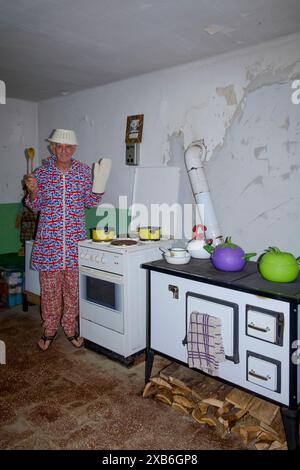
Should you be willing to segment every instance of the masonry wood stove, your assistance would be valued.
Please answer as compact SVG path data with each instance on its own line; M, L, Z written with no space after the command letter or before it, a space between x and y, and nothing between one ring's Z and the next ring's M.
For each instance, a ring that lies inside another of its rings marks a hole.
M300 399L300 356L299 352L300 326L300 279L288 284L268 282L260 277L255 262L248 262L243 272L227 272L217 271L208 260L192 259L188 265L171 265L162 260L143 264L148 273L148 306L146 383L150 378L154 354L159 354L178 361L185 365L189 364L186 342L189 318L193 310L220 318L222 323L222 334L226 361L219 364L219 375L217 379L235 386L280 405L289 449L297 449L299 444L299 419L298 410Z

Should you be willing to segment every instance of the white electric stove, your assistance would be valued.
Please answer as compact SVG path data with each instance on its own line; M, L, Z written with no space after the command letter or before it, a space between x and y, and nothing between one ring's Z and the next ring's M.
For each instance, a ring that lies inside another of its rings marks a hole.
M173 240L166 240L143 242L137 241L133 246L114 246L110 243L87 240L79 242L79 271L80 305L80 333L86 340L87 346L98 346L105 352L112 353L129 364L136 354L144 350L146 346L146 275L144 270L140 267L142 263L148 262L162 258L160 247L167 248L173 246Z

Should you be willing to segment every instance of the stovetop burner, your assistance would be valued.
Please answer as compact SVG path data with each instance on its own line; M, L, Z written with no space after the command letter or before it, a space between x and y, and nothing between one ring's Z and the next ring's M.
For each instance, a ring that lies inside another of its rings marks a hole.
M124 246L124 247L136 245L138 244L138 242L134 240L127 239L125 240L112 240L110 244L114 246L118 246L120 247Z
M114 240L113 239L101 240L97 240L93 239L92 241L95 243L104 244L110 243Z
M89 248L103 252L112 252L122 254L126 251L127 252L131 251L132 252L145 250L149 250L163 246L167 248L171 247L172 241L170 240L160 240L160 242L146 241L145 242L135 239L125 237L122 237L111 240L113 241L105 241L97 242L90 239L85 240L80 242L79 247L80 245L81 250L87 249ZM157 260L161 255L160 251L158 252ZM86 259L85 256L84 254L84 259Z

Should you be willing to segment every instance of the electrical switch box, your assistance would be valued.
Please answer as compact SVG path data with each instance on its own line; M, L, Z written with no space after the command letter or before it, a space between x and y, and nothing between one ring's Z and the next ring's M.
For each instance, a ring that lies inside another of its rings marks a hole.
M140 157L140 144L136 143L134 144L126 144L126 165L133 166L135 166L139 165Z

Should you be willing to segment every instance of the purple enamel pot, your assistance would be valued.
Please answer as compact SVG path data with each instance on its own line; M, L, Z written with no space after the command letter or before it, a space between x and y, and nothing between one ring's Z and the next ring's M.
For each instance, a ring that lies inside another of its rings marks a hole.
M218 269L224 271L241 271L244 267L247 261L244 259L245 253L238 245L233 248L220 245L215 248L215 249L212 255L211 259L214 266Z

